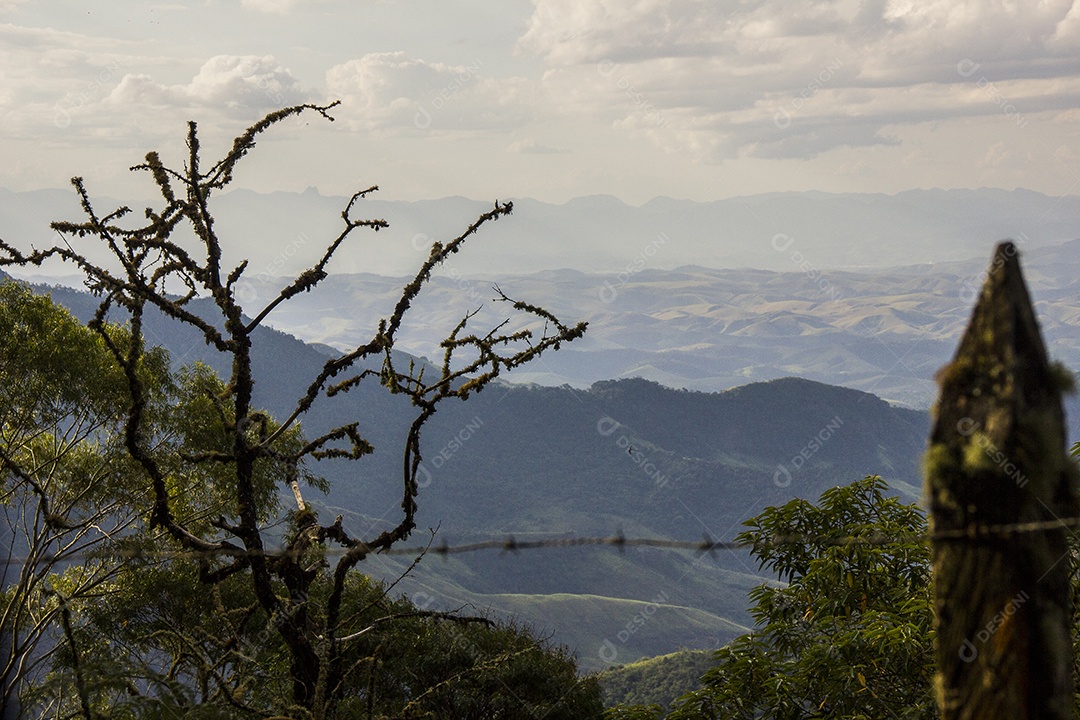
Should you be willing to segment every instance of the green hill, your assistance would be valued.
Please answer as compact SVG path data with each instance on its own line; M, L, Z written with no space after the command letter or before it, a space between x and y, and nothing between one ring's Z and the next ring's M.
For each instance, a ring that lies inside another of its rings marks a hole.
M588 389L497 384L463 402L444 405L425 429L416 543L424 541L426 528L438 528L435 545L499 539L623 534L688 541L733 539L747 518L796 497L815 499L826 489L877 472L914 495L929 423L925 413L894 407L870 394L793 377L712 393L679 391L640 379L599 382ZM764 579L744 552L724 552L702 556L693 551L593 548L558 548L520 553L481 552L445 559L428 558L395 588L442 608L468 607L516 616L576 651L587 669L689 647L714 650L749 625L746 592ZM318 400L303 426L312 437L335 425L355 420L376 451L359 463L326 461L313 468L331 482L330 495L306 498L325 518L341 514L350 534L366 538L394 524L400 512L401 450L413 410L403 396L391 396L373 379L336 398ZM326 359L326 348L314 348L282 333L261 327L253 335L256 402L280 418L288 415ZM204 361L222 371L221 360L207 348L200 334L150 314L143 321L149 339L167 346L176 362ZM663 611L612 654L606 645L644 606L662 598ZM51 294L85 319L95 303L87 294L53 287ZM408 563L383 556L367 559L360 570L393 579Z
M632 704L656 704L668 709L674 699L700 686L700 678L713 664L712 652L696 650L681 650L664 656L649 658L623 665L614 666L600 673L599 678L604 693L605 705L609 708L621 703Z
M530 625L541 632L549 628L564 627L570 617L581 633L576 639L580 648L596 648L592 653L579 653L579 668L584 671L600 670L613 663L666 652L673 644L686 647L720 647L750 629L702 610L669 604L664 601L666 596L662 592L651 602L586 595L563 594L547 595L493 595L482 598L499 614L530 618Z

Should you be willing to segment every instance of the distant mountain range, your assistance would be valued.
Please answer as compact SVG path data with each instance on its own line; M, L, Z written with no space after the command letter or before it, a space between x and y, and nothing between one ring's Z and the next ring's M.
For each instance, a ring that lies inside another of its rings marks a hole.
M1080 370L1080 240L1080 196L1053 198L1024 190L912 191L895 195L781 193L703 203L658 198L638 208L609 197L582 198L557 206L521 199L513 216L488 225L440 269L413 309L399 347L418 356L434 356L444 333L467 311L484 306L475 327L504 318L490 286L548 307L563 317L589 321L587 338L515 375L514 381L580 387L611 378L644 377L668 386L715 392L749 382L794 375L867 391L911 407L928 408L936 392L932 375L950 358L969 315L996 239L1015 236L1052 356ZM269 324L306 341L345 348L360 342L393 306L400 288L420 263L430 242L461 232L487 205L459 197L419 202L364 201L361 214L388 218L390 230L356 237L329 266L334 274L315 292L296 297L269 316ZM340 224L341 198L322 197L315 192L262 195L238 189L218 198L221 236L236 239L227 251L256 257L238 288L252 306L271 299L294 272L314 261ZM52 190L18 194L0 191L0 236L23 246L49 242L47 219L80 216L73 193Z
M976 258L966 262L860 271L833 271L813 279L804 273L683 267L673 270L642 270L617 289L617 296L610 299L607 276L561 269L499 278L493 275L436 277L415 307L402 339L402 350L434 357L444 333L467 310L485 306L474 327L490 326L505 317L490 288L496 281L505 292L544 305L563 318L589 321L587 337L515 375L515 381L584 387L603 379L643 376L669 386L717 392L744 383L794 375L860 389L914 407L928 408L937 392L933 374L951 358L968 319L989 258ZM345 348L358 343L392 307L404 279L370 275L334 275L318 291L298 297L269 318L271 325L304 339ZM1051 355L1073 368L1080 369L1080 240L1026 251L1022 260ZM277 278L247 285L251 297L267 302L285 283Z
M435 417L426 433L418 526L437 529L435 544L491 539L612 535L690 540L734 538L743 520L792 497L816 498L825 488L880 472L909 500L919 497L919 463L928 430L926 413L892 406L867 393L789 377L715 393L673 390L643 379L599 382L588 389L497 384L466 402L447 405ZM424 602L515 616L577 649L584 668L590 669L687 648L716 648L748 628L746 590L764 580L745 554L727 552L713 556L681 551L563 548L512 554L489 552L447 558L429 557L397 588ZM396 520L400 498L400 449L411 411L405 402L374 384L318 404L303 426L312 435L344 420L356 420L377 451L359 464L325 463L316 468L333 483L327 498L308 498L328 516L342 514L352 534L366 536ZM280 417L287 413L329 351L265 328L254 335L258 403ZM177 361L203 360L223 371L220 358L206 348L199 335L152 314L144 320L148 336L167 347ZM57 287L46 290L85 320L96 301L85 293ZM383 555L366 561L364 571L394 578L404 563Z
M1030 191L981 188L970 190L912 190L894 195L808 192L773 193L701 203L660 197L640 206L630 206L611 196L579 197L558 206L526 198L514 200L514 215L484 228L453 263L459 273L515 274L568 267L602 276L615 284L621 274L691 265L716 268L752 268L779 271L865 269L988 258L994 242L1011 236L1030 249L1080 237L1080 196L1053 197ZM321 196L318 192L261 194L239 189L213 197L212 204L221 236L232 239L225 248L226 260L253 259L247 277L287 275L313 263L339 229L346 198ZM473 200L457 197L418 201L383 200L377 193L356 205L354 216L386 219L390 230L355 235L328 269L335 273L409 274L431 241L454 238L496 199ZM70 188L13 193L0 188L0 236L11 242L50 243L49 220L81 218L77 197ZM102 211L117 207L121 202L103 197L98 204ZM142 218L141 203L129 202L136 218Z
M906 500L918 500L934 373L954 353L996 238L1015 234L1052 355L1080 368L1080 241L1070 241L1080 223L1080 198L1049 198L1024 191L920 191L893 196L785 194L699 204L660 199L634 209L611 198L585 198L557 207L520 200L516 214L483 231L459 259L441 269L408 317L400 350L428 357L463 312L482 306L478 329L505 317L489 286L496 280L507 295L543 305L565 319L590 321L587 337L523 369L474 398L442 408L425 434L419 525L439 529L434 543L612 533L683 540L732 539L745 519L795 496L814 500L826 487L881 473ZM597 668L685 648L717 647L748 627L746 590L764 580L745 554L570 548L425 559L398 588L443 607L468 606L521 618L578 650L584 668ZM391 233L359 238L332 270L374 269L384 274L334 274L314 292L298 296L275 311L254 338L258 403L280 417L288 414L327 355L367 337L393 304L406 272L420 263L428 241L461 231L485 206L458 197L424 203L370 202L370 214L391 220ZM395 519L400 501L400 449L412 408L376 385L318 404L304 423L308 434L354 419L377 452L354 467L328 461L318 468L333 484L329 497L313 500L329 516L342 513L353 535L367 535ZM264 196L238 190L223 196L219 231L242 239L229 253L259 253L238 290L249 308L258 308L284 284L281 278L318 255L342 203L313 193ZM0 193L0 237L22 246L52 242L40 229L47 219L79 217L70 193ZM201 360L225 373L223 361L208 350L200 334L151 316L145 324L150 339L167 347L177 363ZM85 293L57 286L46 290L85 319L96 302ZM363 570L391 578L404 568L394 557L367 560ZM1071 401L1071 438L1080 439L1079 407Z

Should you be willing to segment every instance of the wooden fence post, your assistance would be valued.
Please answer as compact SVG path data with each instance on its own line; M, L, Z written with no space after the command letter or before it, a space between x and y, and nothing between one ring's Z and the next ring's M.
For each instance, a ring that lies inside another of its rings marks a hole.
M1064 418L1060 396L1070 385L1069 373L1049 363L1013 242L998 245L968 327L953 361L939 373L940 392L926 460L926 497L930 504L938 700L944 720L1003 718L1022 720L1074 718L1071 627L1069 529L1051 522L1076 516L1075 467L1065 451Z

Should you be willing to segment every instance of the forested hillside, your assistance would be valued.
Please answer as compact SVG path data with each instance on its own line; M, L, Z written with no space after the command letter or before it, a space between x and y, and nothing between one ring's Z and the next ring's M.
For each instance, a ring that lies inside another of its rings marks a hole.
M623 534L690 541L732 538L742 522L766 507L795 497L814 498L827 488L873 473L882 473L905 498L919 498L919 462L929 425L925 413L891 406L871 394L790 378L712 393L673 390L645 380L604 381L589 388L495 385L464 403L444 406L428 426L417 515L420 528L439 528L433 545L491 539ZM527 621L577 652L584 668L591 669L690 647L717 648L750 626L745 593L760 581L757 567L741 552L724 552L702 558L689 551L556 549L509 555L491 551L448 559L427 558L399 587L447 609L465 604ZM392 484L381 480L399 473L401 444L409 423L409 403L374 386L360 387L333 403L323 402L303 425L306 434L319 434L348 418L357 418L376 451L358 464L324 461L315 468L330 481L330 494L310 501L365 528L380 528L401 501ZM307 345L282 333L260 328L255 347L256 401L279 417L287 413L331 350ZM149 312L145 322L147 336L164 343L176 362L204 361L227 372L199 335ZM604 645L650 603L660 608L647 628L626 637L613 658ZM51 295L87 318L94 300L86 294L54 286ZM392 580L406 565L390 558L369 558L367 568L378 576Z
M713 654L705 651L683 651L613 667L600 673L599 679L604 692L605 702L609 707L619 704L644 705L655 704L665 708L669 707L674 699L699 688L701 678L714 664Z

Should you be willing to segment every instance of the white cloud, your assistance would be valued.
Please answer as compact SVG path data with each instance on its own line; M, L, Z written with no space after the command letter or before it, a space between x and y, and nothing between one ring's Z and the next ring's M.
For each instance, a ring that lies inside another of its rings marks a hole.
M0 13L17 11L20 5L27 4L33 0L0 0Z
M168 88L155 82L151 76L144 74L128 74L123 76L118 85L109 94L109 100L116 104L143 105L172 105L179 99L179 94L170 92Z
M625 61L649 58L716 55L728 55L723 32L717 32L715 11L708 3L691 0L642 0L631 5L619 0L534 0L535 9L526 32L519 42L519 49L542 56L552 65L568 65L597 62L604 58Z
M65 131L68 138L78 134L69 132L73 127L107 135L110 127L117 128L123 123L104 123L99 116L103 102L126 72L136 65L154 66L154 61L141 54L141 43L119 41L47 28L32 28L0 23L0 67L4 68L0 92L0 108L7 137L25 139L49 136L56 130Z
M233 133L237 118L250 120L279 107L305 101L308 97L295 77L271 56L212 56L186 83L163 83L160 78L175 78L184 68L171 58L148 55L151 43L121 41L44 28L29 28L0 24L0 65L6 68L0 87L0 113L9 139L44 140L54 147L71 147L92 143L98 147L133 148L138 153L175 135L178 127L169 120L198 118L206 130Z
M523 23L518 4L431 5L423 22L389 2L333 3L329 0L251 0L163 5L83 2L75 13L47 3L0 0L12 13L0 15L0 110L6 141L0 144L0 174L28 186L62 184L73 168L101 169L119 155L135 162L150 148L183 153L184 121L197 120L207 149L231 141L236 132L267 111L287 104L342 99L335 124L313 123L299 135L324 148L346 146L331 161L345 184L356 179L355 157L371 158L367 171L417 197L444 192L447 184L480 197L502 184L561 200L576 193L611 192L643 201L657 192L692 197L811 187L894 191L911 185L1024 184L1050 193L1072 191L1076 161L1059 149L1075 144L1080 120L1080 0L1038 0L535 0ZM296 174L267 165L252 173L265 188L290 185ZM310 153L296 151L289 163L313 162ZM290 141L277 147L284 154L299 146ZM866 179L847 182L845 171Z
M220 55L208 59L190 83L170 86L158 83L146 74L126 74L109 96L108 101L115 105L162 105L188 107L207 107L231 110L250 109L265 111L305 101L307 94L301 88L298 80L286 69L280 66L273 56L246 56Z
M125 43L46 28L30 28L0 23L0 67L4 68L3 85L13 99L29 102L59 99L63 94L71 92L79 93L87 83L105 73L115 74L139 60L138 47L131 43Z
M164 83L158 77L175 77L179 67L172 58L150 55L154 43L127 41L50 29L0 24L0 66L5 68L0 90L0 112L5 115L7 133L23 137L39 136L51 127L65 132L53 138L56 142L73 142L91 135L99 142L110 142L110 138L129 138L142 121L147 132L156 125L143 115L166 108L187 109L211 109L253 117L265 111L308 99L296 78L272 57L219 55L209 59L187 83Z
M308 9L315 5L324 4L327 0L241 0L242 7L267 13L282 15L286 15L300 8Z
M326 73L326 90L329 97L342 100L342 117L354 128L411 132L493 129L518 126L526 119L531 105L528 83L520 78L494 78L487 75L479 58L466 65L450 65L413 58L402 52L368 54L333 67Z
M1080 13L1070 0L1046 0L1036 3L986 2L979 0L880 0L857 3L846 0L770 0L754 3L695 0L534 0L534 11L517 51L537 56L550 66L542 82L550 106L568 114L586 115L650 137L660 145L714 161L743 156L810 157L834 148L896 143L888 127L970 115L996 116L1061 110L1074 106L1080 67L1063 49L1080 43Z
M242 106L269 109L303 101L305 94L300 88L300 83L288 70L280 66L273 56L237 56L219 55L207 61L187 89L188 96L198 103L212 105Z
M1076 51L1080 46L1080 4L1074 3L1066 15L1056 26L1053 33L1048 40L1049 47L1059 52Z
M507 151L511 153L530 154L558 154L571 152L569 149L550 146L538 143L534 138L530 137L512 143L507 147Z

